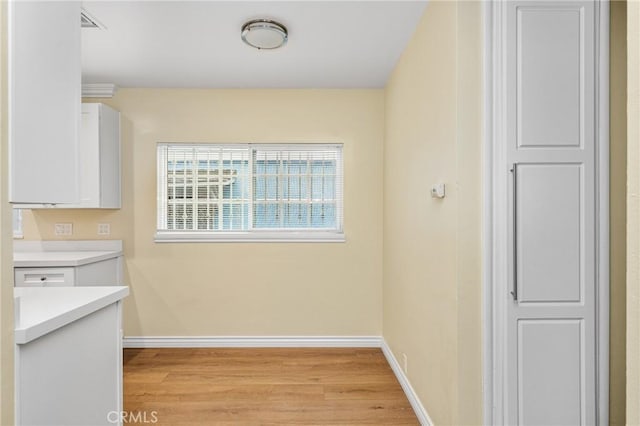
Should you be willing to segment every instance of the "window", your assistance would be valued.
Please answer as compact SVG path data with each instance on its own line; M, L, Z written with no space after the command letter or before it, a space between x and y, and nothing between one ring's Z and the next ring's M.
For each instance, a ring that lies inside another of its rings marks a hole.
M13 219L13 238L17 238L18 239L23 238L22 212L22 210L20 209L12 209Z
M342 146L313 144L295 145L250 144L245 145L183 144L164 144L158 144L158 206L157 241L241 240L344 241L342 226Z

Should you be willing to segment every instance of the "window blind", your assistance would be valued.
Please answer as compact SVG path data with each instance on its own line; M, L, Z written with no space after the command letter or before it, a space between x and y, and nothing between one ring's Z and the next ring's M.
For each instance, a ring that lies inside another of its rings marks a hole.
M253 201L254 205L253 226L259 229L339 229L338 198L342 180L339 174L339 153L337 149L312 149L254 148L253 153Z
M247 149L220 146L200 145L159 145L158 150L159 183L158 216L158 228L163 230L186 231L208 231L239 230L246 229L249 204L248 184L249 180L249 161Z
M273 231L278 232L321 231L342 232L342 195L343 179L342 146L313 144L299 145L250 144L246 145L192 144L158 144L158 231L179 233L192 232L204 232L215 234L234 232L256 232Z

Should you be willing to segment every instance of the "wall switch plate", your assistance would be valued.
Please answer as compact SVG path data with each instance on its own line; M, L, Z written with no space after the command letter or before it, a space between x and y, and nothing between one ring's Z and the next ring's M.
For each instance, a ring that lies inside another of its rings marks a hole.
M434 184L431 188L431 197L434 198L444 198L445 196L445 184L443 183L437 183L439 184Z
M54 228L54 235L59 236L68 236L72 235L73 231L72 223L55 223Z
M109 235L110 233L110 224L106 223L101 223L99 224L98 225L98 229L97 231L98 235Z

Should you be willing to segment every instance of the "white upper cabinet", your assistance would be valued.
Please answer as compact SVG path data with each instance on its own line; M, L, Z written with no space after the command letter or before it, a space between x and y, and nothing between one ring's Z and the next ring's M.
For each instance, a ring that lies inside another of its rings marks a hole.
M47 208L92 208L117 209L121 208L121 159L120 136L120 113L106 105L99 103L82 103L82 109L80 139L78 147L79 163L79 180L80 202L69 204L21 204L20 207L36 209Z
M120 113L105 105L97 103L82 104L82 123L79 149L80 159L80 205L71 207L88 208L107 208L116 209L121 207L121 172L120 133ZM67 207L60 204L62 208Z
M10 1L8 5L9 59L9 144L10 158L9 201L16 204L37 203L79 203L79 184L78 139L80 127L81 89L81 44L80 23L81 3L74 1L54 2Z

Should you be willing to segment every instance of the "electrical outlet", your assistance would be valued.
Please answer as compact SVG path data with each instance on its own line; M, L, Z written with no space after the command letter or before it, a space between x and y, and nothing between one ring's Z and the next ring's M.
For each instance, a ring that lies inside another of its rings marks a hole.
M110 233L110 224L106 223L101 223L99 224L98 225L98 229L97 231L98 235L109 235Z
M68 236L72 235L73 231L72 223L55 223L54 228L54 234L57 236Z
M403 369L405 374L409 373L408 372L408 358L406 354L404 353L402 353L403 365Z

